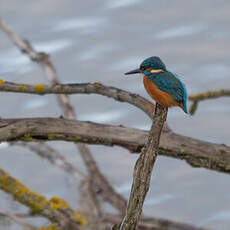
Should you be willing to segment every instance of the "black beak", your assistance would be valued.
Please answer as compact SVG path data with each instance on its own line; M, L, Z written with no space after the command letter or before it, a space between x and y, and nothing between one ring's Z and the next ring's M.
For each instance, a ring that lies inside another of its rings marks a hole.
M134 74L141 73L143 72L139 69L136 69L125 73L125 75Z

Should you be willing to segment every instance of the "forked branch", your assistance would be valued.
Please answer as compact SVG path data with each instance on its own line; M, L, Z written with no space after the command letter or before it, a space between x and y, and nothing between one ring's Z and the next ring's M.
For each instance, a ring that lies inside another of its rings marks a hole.
M219 98L220 97L230 97L230 90L224 89L219 89L221 90L211 91L204 92L202 93L196 94L189 96L189 100L193 102L193 103L190 107L190 114L192 115L196 112L199 102L206 100Z

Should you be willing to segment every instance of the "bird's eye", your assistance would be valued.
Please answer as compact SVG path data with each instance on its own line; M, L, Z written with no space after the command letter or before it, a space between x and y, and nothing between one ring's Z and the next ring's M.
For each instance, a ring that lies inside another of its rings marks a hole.
M140 70L144 71L145 69L143 66L141 68L140 66Z

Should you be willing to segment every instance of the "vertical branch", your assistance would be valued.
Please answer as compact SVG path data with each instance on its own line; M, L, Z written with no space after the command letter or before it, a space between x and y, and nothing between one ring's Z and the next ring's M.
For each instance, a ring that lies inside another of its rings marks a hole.
M128 204L125 216L120 226L120 230L135 230L140 217L141 216L143 204L147 193L149 189L150 182L152 171L158 152L159 142L162 129L167 117L167 109L156 103L156 105L153 122L148 139L146 144L142 150L140 155L137 161L134 169L133 182Z

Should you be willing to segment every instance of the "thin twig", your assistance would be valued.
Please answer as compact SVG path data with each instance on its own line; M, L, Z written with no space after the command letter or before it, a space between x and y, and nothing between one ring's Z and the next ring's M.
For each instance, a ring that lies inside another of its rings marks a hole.
M199 102L206 100L219 98L220 97L229 97L230 95L230 90L226 89L222 89L214 91L209 91L197 94L196 94L189 96L189 100L193 102L193 103L190 107L190 114L193 115L194 115L197 109Z

